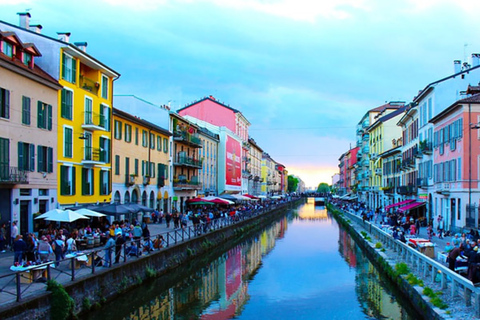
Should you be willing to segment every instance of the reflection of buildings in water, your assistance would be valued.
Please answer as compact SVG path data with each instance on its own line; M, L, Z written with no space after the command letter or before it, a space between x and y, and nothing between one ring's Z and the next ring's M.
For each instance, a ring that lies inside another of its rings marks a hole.
M168 293L163 294L165 295L158 296L151 300L149 304L141 306L141 307L135 310L123 319L137 320L144 319L174 319L170 314L170 310L173 305L170 301Z
M350 236L344 229L340 228L339 229L339 250L340 254L346 261L349 265L351 267L356 267L357 263L357 260L355 250L356 245L354 241Z
M301 208L298 212L298 218L301 220L315 220L313 221L324 220L328 221L332 219L330 218L328 214L326 209L323 207L315 207L313 200L314 199L309 199L307 204L302 207Z

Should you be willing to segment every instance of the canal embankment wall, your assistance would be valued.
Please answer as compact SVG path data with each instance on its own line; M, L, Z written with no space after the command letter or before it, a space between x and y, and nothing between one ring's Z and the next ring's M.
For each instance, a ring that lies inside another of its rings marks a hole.
M364 228L361 223L357 223L349 219L350 213L342 211L331 204L327 204L327 209L333 215L336 220L352 237L376 268L393 283L394 283L402 294L404 299L408 300L418 313L424 316L425 319L447 319L452 318L442 310L429 303L426 296L422 294L423 288L419 286L412 286L404 276L398 274L395 267L396 263L395 259L389 256L387 252L380 251L381 248L374 246L376 245L371 238L363 236L361 232L368 232L369 230Z
M74 303L73 314L78 317L94 308L98 308L109 301L153 278L161 276L171 272L175 272L176 268L215 249L222 244L230 240L247 237L288 212L291 209L305 202L305 197L279 206L272 210L237 223L170 246L166 248L116 266L109 268L102 272L64 284L64 288L67 294L72 298ZM51 319L51 306L62 302L53 300L51 291L43 291L30 298L4 306L0 310L0 319L22 320L27 319Z

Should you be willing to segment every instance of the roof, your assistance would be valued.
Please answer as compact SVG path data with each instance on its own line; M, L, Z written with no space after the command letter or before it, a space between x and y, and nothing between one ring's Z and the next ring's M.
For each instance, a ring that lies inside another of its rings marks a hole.
M114 106L113 111L113 115L115 115L128 119L128 120L138 124L155 130L162 133L163 134L168 136L172 136L172 133L167 130L152 123L146 120L137 117L121 110L117 109Z
M434 123L441 119L453 111L462 104L480 104L480 92L469 97L459 100L455 102L447 108L434 117L428 122L433 123Z
M412 101L417 102L433 89L433 86L437 84L452 78L454 78L459 75L467 73L467 74L471 71L476 69L480 67L480 65L479 65L464 70L460 72L454 74L441 79L433 82L429 84L422 90L419 93Z
M212 132L206 128L204 127L200 127L199 125L198 132L207 136L212 139L219 141L219 135Z
M253 138L249 138L248 141L251 145L253 145L262 152L263 152L263 150L256 142Z
M387 109L396 109L400 108L404 106L404 102L396 101L392 101L390 102L375 108L371 109L364 114L359 123L361 123L367 115L371 112L378 112L380 113L386 110Z
M402 106L396 110L379 118L379 119L367 128L367 131L369 131L373 128L377 126L379 124L387 121L403 113L407 108L406 106Z
M417 107L416 109L417 103L411 102L413 103L409 103L406 107L406 111L404 115L402 117L397 123L397 126L402 126L402 124L404 124L408 118L412 118L413 120L413 116L417 111Z
M379 157L384 158L392 155L398 153L399 153L403 150L401 150L402 146L397 146L397 147L390 149L380 154L379 153Z
M202 99L198 101L196 101L190 104L188 104L184 107L177 110L177 113L183 110L200 103L207 100L211 101L220 105L231 110L235 113L242 113L237 109L233 108L226 104L216 100L213 96L208 96L210 97L205 97Z
M466 92L468 94L473 94L480 93L480 85L478 86L473 86L469 85Z

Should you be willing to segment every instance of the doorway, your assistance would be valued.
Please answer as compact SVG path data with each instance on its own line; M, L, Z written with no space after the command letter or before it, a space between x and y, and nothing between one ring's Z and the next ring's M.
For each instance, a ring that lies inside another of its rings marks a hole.
M29 228L30 204L30 200L21 200L20 203L20 234L25 235L29 232Z

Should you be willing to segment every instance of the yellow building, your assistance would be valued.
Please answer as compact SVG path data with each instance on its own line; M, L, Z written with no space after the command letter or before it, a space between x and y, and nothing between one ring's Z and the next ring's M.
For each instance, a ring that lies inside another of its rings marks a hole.
M111 196L111 134L110 127L113 89L113 81L118 78L119 74L87 53L87 42L70 43L70 33L57 33L58 37L54 38L41 34L41 26L37 26L31 30L29 13L19 13L20 19L19 27L0 21L0 26L7 26L13 30L24 43L34 43L42 54L36 61L37 65L59 82L62 87L58 95L58 116L54 121L57 133L57 157L58 181L57 196L58 204L65 207L78 203L110 202Z
M113 108L113 129L112 190L114 203L140 203L145 206L161 209L168 211L168 206L172 193L169 181L169 149L171 133L167 130L147 121L115 108Z

